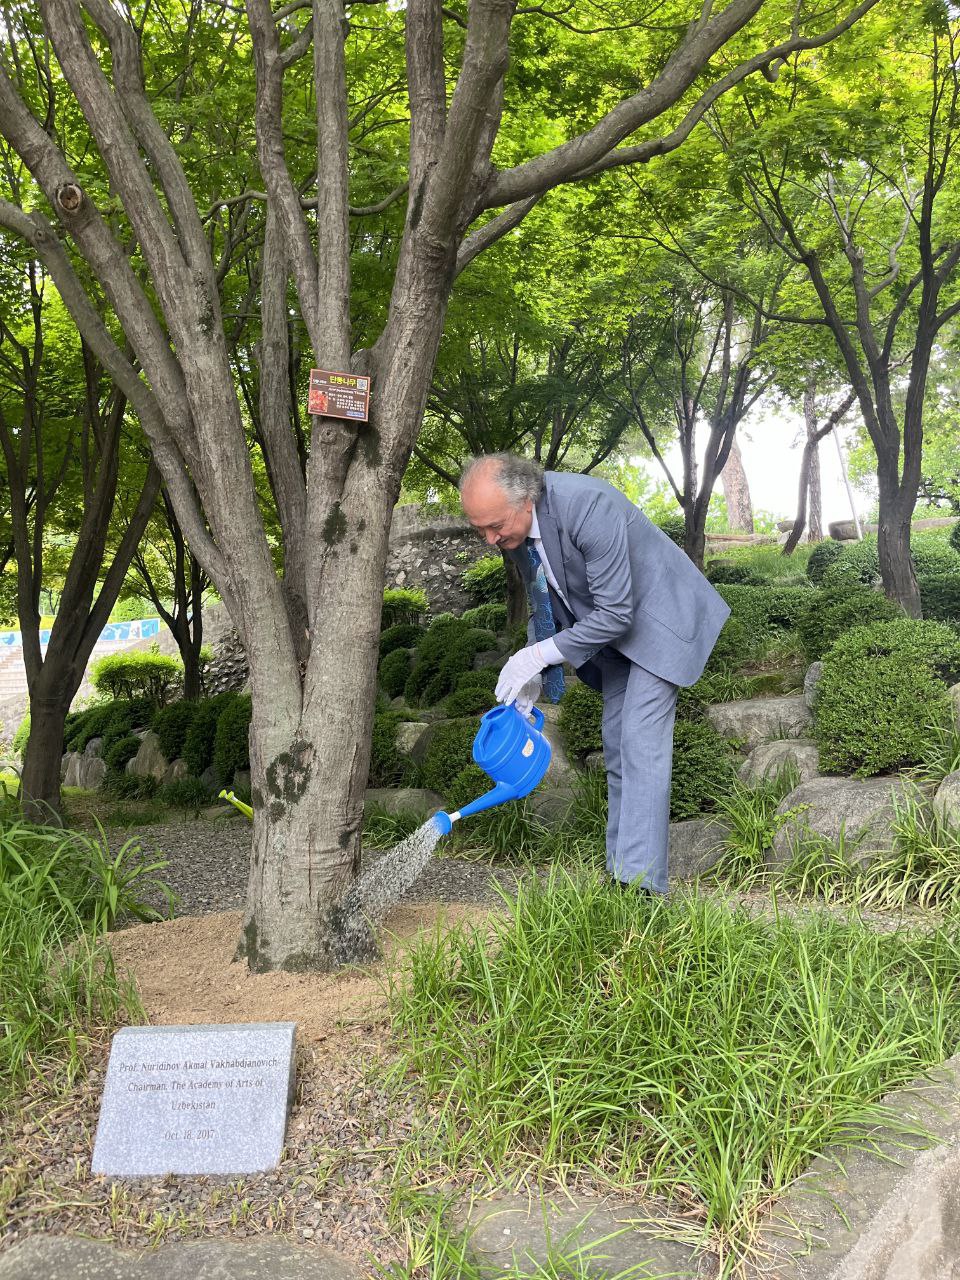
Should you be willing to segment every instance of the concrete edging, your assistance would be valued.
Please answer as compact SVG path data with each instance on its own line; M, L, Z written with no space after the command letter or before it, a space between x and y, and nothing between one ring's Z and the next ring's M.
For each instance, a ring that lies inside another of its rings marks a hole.
M754 1260L746 1272L747 1280L951 1280L960 1274L960 1057L958 1053L923 1077L882 1100L900 1122L916 1127L913 1135L902 1135L893 1127L873 1126L859 1132L869 1145L834 1145L817 1158L776 1206L761 1231Z

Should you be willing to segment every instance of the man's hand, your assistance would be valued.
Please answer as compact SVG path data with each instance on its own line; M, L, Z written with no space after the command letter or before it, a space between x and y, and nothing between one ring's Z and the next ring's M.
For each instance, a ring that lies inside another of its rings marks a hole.
M497 701L509 705L518 701L526 686L537 677L547 664L541 653L538 643L521 650L508 659L500 673L495 692Z
M542 692L542 678L538 675L526 684L517 696L515 704L518 710L523 716L528 717Z

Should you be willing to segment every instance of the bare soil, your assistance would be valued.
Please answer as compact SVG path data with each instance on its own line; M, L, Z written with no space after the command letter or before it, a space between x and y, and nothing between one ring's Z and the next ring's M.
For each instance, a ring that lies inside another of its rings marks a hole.
M125 1180L93 1176L90 1164L110 1037L88 1047L85 1076L64 1087L64 1081L38 1074L16 1114L4 1118L0 1140L0 1250L35 1233L78 1234L109 1239L130 1248L213 1235L238 1239L278 1231L297 1243L330 1246L368 1269L404 1258L404 1243L391 1226L389 1209L395 1163L422 1123L411 1099L386 1090L382 1079L391 1059L386 980L388 968L425 933L461 926L482 928L491 910L477 905L425 903L395 907L382 927L383 964L325 975L271 973L255 976L233 958L242 920L239 911L184 918L120 930L110 940L118 968L134 978L149 1024L290 1021L297 1022L297 1091L281 1165L272 1172L240 1178L173 1177Z

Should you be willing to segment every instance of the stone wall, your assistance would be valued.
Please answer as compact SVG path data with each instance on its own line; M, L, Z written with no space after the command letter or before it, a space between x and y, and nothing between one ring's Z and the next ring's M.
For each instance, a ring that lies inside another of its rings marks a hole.
M384 587L421 588L426 592L431 614L450 611L460 614L474 603L460 585L463 572L490 552L465 519L423 512L419 506L413 504L396 508L391 526ZM242 646L236 631L222 629L211 641L216 655L207 672L207 691L211 694L244 688L248 674Z

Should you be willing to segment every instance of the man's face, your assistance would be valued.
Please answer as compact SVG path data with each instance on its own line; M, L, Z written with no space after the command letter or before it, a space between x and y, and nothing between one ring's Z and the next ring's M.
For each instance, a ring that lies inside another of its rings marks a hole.
M532 522L533 501L526 499L517 507L507 497L496 481L482 475L470 482L460 497L464 512L471 524L490 546L511 550L518 548L528 537Z

